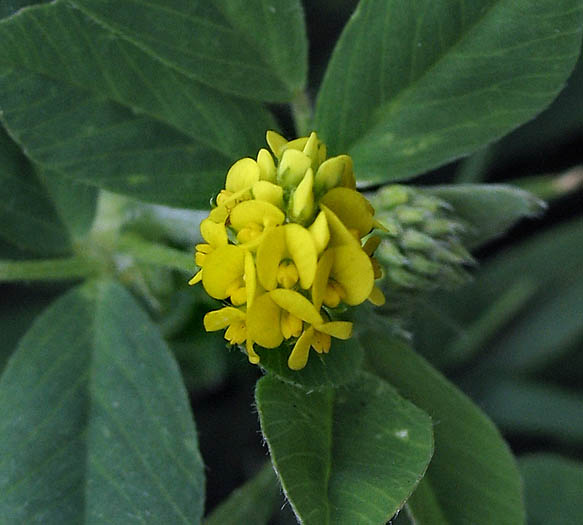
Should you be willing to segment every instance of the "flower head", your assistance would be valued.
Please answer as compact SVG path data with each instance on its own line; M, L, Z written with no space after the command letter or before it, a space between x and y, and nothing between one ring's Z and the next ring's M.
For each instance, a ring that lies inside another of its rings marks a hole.
M228 171L224 188L217 196L216 205L201 225L201 234L205 242L196 246L195 262L201 268L189 284L201 283L211 297L225 302L225 307L205 314L204 323L206 331L225 330L225 337L230 343L244 346L251 362L258 363L260 358L253 347L277 348L286 340L294 344L287 365L294 370L302 369L308 361L310 347L318 353L330 352L332 338L349 339L352 333L352 323L338 318L340 306L356 306L368 300L377 305L384 303L384 295L373 283L381 276L380 267L372 255L379 243L371 233L377 225L372 205L357 191L351 158L346 154L326 159L326 147L315 134L290 141L273 131L267 131L267 142L271 150L260 149L256 159L246 158L237 161Z

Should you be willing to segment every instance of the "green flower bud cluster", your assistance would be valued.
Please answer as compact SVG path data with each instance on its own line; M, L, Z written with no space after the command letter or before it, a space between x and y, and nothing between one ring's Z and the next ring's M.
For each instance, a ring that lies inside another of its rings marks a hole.
M375 218L385 227L385 231L379 234L383 239L376 251L375 256L383 267L385 278L384 286L390 289L403 290L431 290L439 287L452 288L465 282L470 278L465 266L475 263L472 257L462 243L461 237L466 227L457 219L448 203L422 190L402 185L390 185L379 190L370 200L377 212Z

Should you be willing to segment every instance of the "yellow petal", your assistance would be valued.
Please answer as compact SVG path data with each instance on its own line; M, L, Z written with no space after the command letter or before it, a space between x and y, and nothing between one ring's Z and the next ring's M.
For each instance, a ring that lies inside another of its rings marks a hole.
M203 285L207 293L212 297L218 299L226 299L228 296L227 289L233 282L244 274L244 270L245 250L240 247L232 245L226 245L215 250L205 257L205 268L203 272L202 279Z
M246 339L246 326L244 320L242 321L237 321L229 325L227 329L224 334L224 338L232 344L242 344Z
M312 216L314 210L313 177L313 171L310 167L306 172L302 180L294 192L292 198L291 214L294 220L302 222L309 220Z
M312 346L316 352L321 353L328 353L330 349L331 343L331 336L315 329L314 330L314 335L312 339Z
M217 198L218 208L223 208L226 212L226 216L223 211L220 216L224 216L223 223L229 213L229 210L236 206L240 202L251 199L250 191L251 187L246 187L236 192L221 192ZM217 220L217 216L212 214L211 214L210 218L216 222L221 222L221 220Z
M249 158L243 158L234 163L229 170L227 174L225 186L226 190L234 193L243 190L247 188L251 188L254 183L260 179L260 170L256 160Z
M381 306L385 304L386 300L386 299L383 293L378 287L374 286L372 291L368 298L369 301L376 306Z
M247 250L245 254L244 267L244 275L246 295L246 299L247 307L250 307L252 305L256 292L257 287L256 284L256 273L255 266L252 254Z
M288 367L293 370L301 370L306 366L313 337L313 328L309 327L300 337L297 341L288 359Z
M274 290L277 286L277 277L279 265L285 251L285 239L284 228L280 227L275 227L265 232L262 240L258 247L256 260L258 280L265 290Z
M198 247L203 246L211 246L209 245L197 245L197 250L195 254L195 264L201 268L204 266L204 260L206 257L206 255L212 251L212 247L208 252L204 252L198 249Z
M278 168L278 181L283 186L297 186L303 178L306 172L311 166L311 159L301 151L294 149L286 149L281 158Z
M345 321L334 321L328 322L314 327L318 331L339 339L345 340L350 338L352 334L353 323Z
M249 222L241 229L239 231L236 236L239 245L242 245L248 243L253 240L259 236L263 233L263 228L260 224L253 222Z
M323 322L322 318L311 302L305 297L298 292L287 289L278 288L269 292L269 295L278 306L302 320L315 325L324 323Z
M280 323L281 308L271 299L269 292L256 297L251 306L247 311L247 330L249 338L261 346L267 348L275 348L279 346L283 340Z
M205 218L200 225L200 231L202 236L212 247L217 248L228 244L228 238L224 222L217 223L209 218Z
M347 228L334 212L321 203L320 205L325 214L329 228L330 236L329 246L351 245L360 249L360 242L349 232Z
M249 362L253 364L258 364L260 361L260 357L254 350L253 346L253 342L252 340L248 338L246 342L246 348Z
M317 166L319 162L319 141L316 132L312 132L309 137L302 151L310 158L312 162L312 166Z
M339 306L340 303L346 294L344 290L337 282L333 280L329 280L327 285L325 291L323 299L323 304L331 308L335 308Z
M299 279L299 275L296 266L294 262L287 260L283 260L279 265L277 276L277 281L280 286L284 288L290 289L295 286Z
M320 211L313 223L308 228L314 240L318 254L322 252L327 246L329 242L330 238L330 233L325 213L322 211Z
M245 286L241 286L237 288L232 288L228 291L230 291L230 299L231 303L235 306L240 306L245 304L247 299L247 292ZM239 282L238 285L244 284Z
M284 147L284 149L291 149L300 151L304 152L303 151L309 139L309 137L300 137L287 142L287 143Z
M224 223L227 218L229 214L229 211L226 206L220 205L210 211L209 218L214 222L220 223Z
M336 215L348 229L354 229L358 231L360 238L369 233L373 225L373 216L370 210L370 205L364 196L352 189L342 187L338 187L330 190L322 197L321 202L323 204L336 214Z
M271 182L263 180L259 180L253 185L252 192L255 199L258 200L268 202L280 208L283 206L283 188Z
M284 213L278 208L269 202L252 200L239 203L231 212L230 219L231 225L237 232L251 222L262 225L265 227L269 225L274 226L284 223L285 217Z
M276 170L273 158L269 152L265 149L261 149L258 153L257 158L257 163L259 167L260 171L260 180L275 182L276 176Z
M340 284L345 292L343 302L349 305L356 305L365 301L371 293L374 285L374 274L372 264L368 256L361 248L357 248L353 246L339 246L332 249L334 256L332 267L330 274L332 278Z
M332 250L328 250L323 253L318 262L315 276L312 288L312 300L315 307L318 311L321 308L329 277L334 257L334 254Z
M281 315L281 327L282 333L285 339L288 339L292 337L298 337L302 332L303 324L302 320L298 318L289 312L283 311Z
M190 285L194 285L201 281L203 272L204 271L200 270L195 274L195 276L188 281L189 286Z
M346 168L346 164L348 156L343 155L328 159L320 165L316 173L314 186L317 194L322 194L333 188L341 185L343 180L343 175Z
M285 138L275 131L270 130L266 132L266 140L271 150L275 156L279 159L281 156L284 147L288 142Z
M245 313L237 308L231 307L225 307L218 310L208 312L204 317L203 322L206 332L215 331L223 329L236 322L237 321L245 321Z
M239 245L243 248L248 251L255 252L261 243L263 239L265 234L265 230L250 240Z
M345 169L343 173L342 180L342 186L351 189L356 190L356 182L353 170L353 162L351 157L347 155L342 155L345 161Z
M315 275L317 264L317 250L312 236L307 229L298 224L291 223L284 225L286 247L290 255L296 266L299 276L300 286L306 290L312 285Z

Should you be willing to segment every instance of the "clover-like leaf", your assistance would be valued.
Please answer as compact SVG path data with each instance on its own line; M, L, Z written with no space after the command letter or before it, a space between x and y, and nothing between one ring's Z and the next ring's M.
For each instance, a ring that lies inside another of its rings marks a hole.
M348 387L311 392L286 384L271 376L262 377L257 386L256 399L262 430L269 447L273 462L285 492L298 518L302 523L321 524L386 523L402 505L424 474L433 451L432 424L430 418L421 410L401 397L389 384L369 374L363 373Z
M113 282L91 282L66 294L46 310L31 327L10 360L0 381L0 523L30 523L37 521L47 524L113 522L124 523L130 518L145 523L197 523L202 515L204 486L203 466L197 447L197 439L186 396L177 367L155 327L128 292Z
M347 151L354 157L356 175L363 181L380 182L410 177L466 154L503 135L543 110L559 92L573 67L580 50L583 12L580 0L477 0L470 2L459 0L406 2L379 0L361 0L335 48L318 97L316 127L334 154Z

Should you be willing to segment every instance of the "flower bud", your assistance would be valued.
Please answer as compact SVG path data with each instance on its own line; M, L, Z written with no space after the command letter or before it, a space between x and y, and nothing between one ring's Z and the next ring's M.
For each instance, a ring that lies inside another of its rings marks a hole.
M389 209L402 204L406 204L409 200L409 191L407 187L400 185L391 185L383 188L377 193L377 199L380 205L379 208L384 209Z
M438 287L451 287L467 280L467 273L463 266L474 262L472 258L457 236L465 231L464 225L452 216L451 206L446 202L421 190L401 185L391 185L379 190L371 200L379 212L376 219L384 226L380 235L384 238L376 253L378 260L384 265L387 285L393 288L418 289L423 290Z

